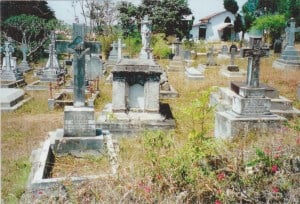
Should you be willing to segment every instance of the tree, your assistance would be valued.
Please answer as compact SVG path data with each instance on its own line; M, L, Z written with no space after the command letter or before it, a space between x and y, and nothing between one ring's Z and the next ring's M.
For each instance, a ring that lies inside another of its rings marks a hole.
M237 3L236 0L224 0L223 4L225 9L228 11L229 11L235 15L237 12L239 8Z
M27 44L29 51L28 55L29 57L37 52L44 44L50 35L50 31L55 29L58 23L57 19L52 19L48 21L42 18L37 17L37 16L22 14L23 15L13 16L5 20L3 24L4 30L1 32L6 36L11 36L20 45L22 41L22 36L21 38L17 37L20 36L25 35L25 41Z
M119 23L123 32L123 36L126 37L131 36L129 35L134 35L134 31L136 30L135 20L138 13L138 8L130 2L123 1L118 4L117 8L119 12Z

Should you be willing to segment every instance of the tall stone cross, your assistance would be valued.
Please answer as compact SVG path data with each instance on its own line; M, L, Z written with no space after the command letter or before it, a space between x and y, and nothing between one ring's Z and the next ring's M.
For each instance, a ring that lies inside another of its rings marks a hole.
M88 51L89 53L89 48L85 49L84 50L84 46L83 39L79 36L74 39L74 41L67 47L69 47L69 51L73 54L73 62L74 82L74 90L73 88L74 96L74 107L83 107L85 104L85 55Z
M250 37L250 48L251 49L247 48L242 49L242 57L248 57L247 79L246 83L248 87L258 88L259 86L260 65L260 58L264 56L267 56L269 49L267 48L262 48L262 38L260 37Z
M296 32L300 32L300 27L296 28L296 26L295 28L296 22L294 18L291 18L289 22L290 22L290 26L285 29L288 41L287 44L288 42L287 46L294 46L295 38L295 34Z

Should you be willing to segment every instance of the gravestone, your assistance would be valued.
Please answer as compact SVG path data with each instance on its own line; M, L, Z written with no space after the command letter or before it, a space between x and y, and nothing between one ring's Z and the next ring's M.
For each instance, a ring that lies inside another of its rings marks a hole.
M160 97L160 78L163 71L159 65L150 59L121 59L112 70L112 103L106 105L104 109L101 113L97 121L97 127L107 129L113 133L118 135L119 134L124 135L142 131L146 129L167 129L174 128L175 124L170 112L169 106L166 104L162 105L159 101Z
M117 63L118 59L118 43L114 41L111 45L112 49L110 52L108 59L108 64L113 65Z
M282 49L282 40L280 39L276 39L274 43L274 53L281 53Z
M270 113L271 104L271 100L266 97L266 89L260 85L259 77L260 75L260 68L259 64L261 56L266 56L268 50L261 47L261 37L250 37L250 47L242 50L242 57L248 57L248 66L246 82L233 87L232 88L235 93L233 96L231 110L227 111L221 111L216 113L215 124L215 136L222 138L229 138L237 136L245 136L252 131L264 132L266 133L280 127L281 122L287 119L280 116Z
M94 116L94 109L89 107L85 107L85 55L90 49L84 49L82 40L80 36L74 40L75 43L70 44L70 51L73 55L73 59L74 85L73 89L74 95L74 99L73 106L65 106L64 115L64 136L69 137L84 137L95 136L96 132Z
M141 22L141 29L142 43L142 47L141 49L139 58L142 59L152 59L151 53L152 49L150 48L151 34L151 25L152 21L150 20L149 19L148 15L146 15Z
M163 72L160 78L160 98L163 99L177 98L179 96L178 93L172 85L171 86L168 80L168 76L166 72L167 71L163 71Z
M170 60L168 68L168 71L184 71L184 63L180 55L181 45L181 43L178 38L177 38L175 42L173 43L175 48L175 51L174 56L172 60Z
M49 53L49 57L47 61L46 66L42 68L40 75L40 80L43 82L52 82L61 81L63 78L65 74L65 72L63 68L62 69L58 61L56 52L55 48L55 44L56 38L54 31L52 31L50 36L51 42L49 45L49 49L47 52Z
M189 67L187 68L186 69L185 74L188 79L195 80L203 80L204 78L204 73L203 75L204 70L202 69L197 69L193 67Z
M222 45L222 47L219 54L218 55L218 59L230 58L229 57L228 52L229 54L227 45Z
M236 48L232 48L230 52L230 66L229 64L226 68L222 68L220 71L221 75L228 77L241 77L245 75L245 73L244 71L240 71L239 67L236 65L235 64L235 58L237 51L236 53Z
M208 51L207 54L207 61L206 65L209 66L215 66L217 65L214 58L214 48L215 47L211 46Z
M87 61L86 66L86 74L87 80L96 80L101 79L101 78L103 75L103 63L102 61L97 54L91 54L91 55Z
M19 71L23 73L26 72L30 71L31 69L31 68L28 63L26 59L26 55L28 51L28 46L27 48L25 34L24 32L23 35L21 49L23 57L22 61L19 65L18 68L19 66Z
M299 70L300 68L300 56L299 51L297 51L294 45L295 41L295 34L296 32L300 32L300 27L296 28L296 26L295 28L296 22L294 18L291 18L289 22L290 24L290 26L286 28L287 45L286 46L280 57L276 60L274 61L272 66L277 69L284 69Z
M5 41L4 48L1 48L1 51L4 52L4 56L5 55L2 61L3 64L2 65L0 75L1 73L1 81L6 83L12 83L17 84L15 83L21 84L25 84L23 73L19 72L16 61L16 57L13 57L12 54L14 53L15 49L13 45L12 46L12 41L10 37L8 40L9 41Z

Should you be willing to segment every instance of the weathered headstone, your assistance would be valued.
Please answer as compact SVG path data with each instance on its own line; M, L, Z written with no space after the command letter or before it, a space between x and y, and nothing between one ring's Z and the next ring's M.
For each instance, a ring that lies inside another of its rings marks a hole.
M229 52L228 49L227 45L222 45L220 52L218 55L218 59L228 58L229 57L228 52Z
M225 68L223 67L220 71L221 74L227 77L241 77L245 75L245 71L241 71L238 66L239 65L236 65L234 61L235 61L235 57L237 52L236 53L236 48L232 48L230 52L230 65L229 65Z
M217 65L214 58L214 48L215 47L211 46L208 51L207 54L207 61L206 65L209 66L213 66Z
M108 60L108 64L109 64L113 65L117 63L118 59L118 43L114 41L111 45L111 49L112 48L109 54Z
M23 74L19 72L16 62L16 57L13 57L12 54L15 50L12 44L12 41L10 37L8 40L9 41L5 41L4 48L1 49L4 53L3 63L1 69L1 81L14 82L20 81L24 81L24 79Z
M259 78L260 74L260 68L259 64L261 56L266 56L267 50L261 47L261 37L250 37L250 49L243 49L242 52L243 57L248 57L248 66L246 83L235 84L231 84L231 87L234 92L232 103L232 110L221 112L217 112L215 122L216 122L215 131L215 136L218 137L227 138L237 136L243 136L248 134L249 132L254 131L267 132L280 126L280 123L285 120L285 118L275 115L270 112L271 104L271 100L265 97L266 88L260 86Z
M90 55L89 59L86 64L86 76L87 80L96 80L101 79L101 78L103 75L103 63L102 61L97 54L91 54L91 57Z
M272 66L277 69L288 69L299 70L300 68L300 56L299 51L297 51L294 45L295 39L295 34L296 32L300 32L300 27L296 28L296 22L294 18L291 18L289 22L290 24L290 26L286 28L287 45L286 46L280 57L275 61L274 61Z
M282 49L282 40L280 39L276 39L274 43L274 53L281 53Z
M31 69L26 59L26 55L28 51L28 48L26 42L25 33L23 33L23 35L21 49L23 57L22 61L19 65L18 68L19 66L19 71L22 72L27 72L31 70Z
M175 48L174 51L174 56L172 60L170 60L168 68L168 71L184 71L184 64L181 57L180 53L181 49L181 43L178 38L177 38L175 42L173 42Z
M151 32L151 20L148 19L148 15L146 15L141 22L141 30L142 42L142 46L140 54L140 59L150 59L152 58L151 53L152 49L150 48Z

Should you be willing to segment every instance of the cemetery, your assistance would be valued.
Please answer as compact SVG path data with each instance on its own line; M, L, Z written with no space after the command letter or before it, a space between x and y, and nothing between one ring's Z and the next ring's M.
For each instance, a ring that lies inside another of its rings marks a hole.
M3 22L0 51L1 167L1 203L236 203L298 203L300 199L300 70L297 66L300 50L299 17L288 5L281 9L279 15L271 13L268 6L259 11L261 4L256 5L256 10L251 11L253 2L249 0L244 4L246 10L233 10L236 0L224 0L224 10L196 18L187 2L168 0L159 3L143 1L138 5L127 2L115 2L105 0L86 2L56 1L57 6L63 2L71 8L74 20L68 22L58 19L59 10L51 2L39 1L16 2L12 1L0 2L1 16ZM261 14L253 19L244 32L238 28L246 11ZM169 18L153 14L157 11L165 11ZM264 10L270 12L265 20ZM5 8L16 8L9 12ZM186 8L178 12L176 8ZM176 6L170 7L170 2Z

